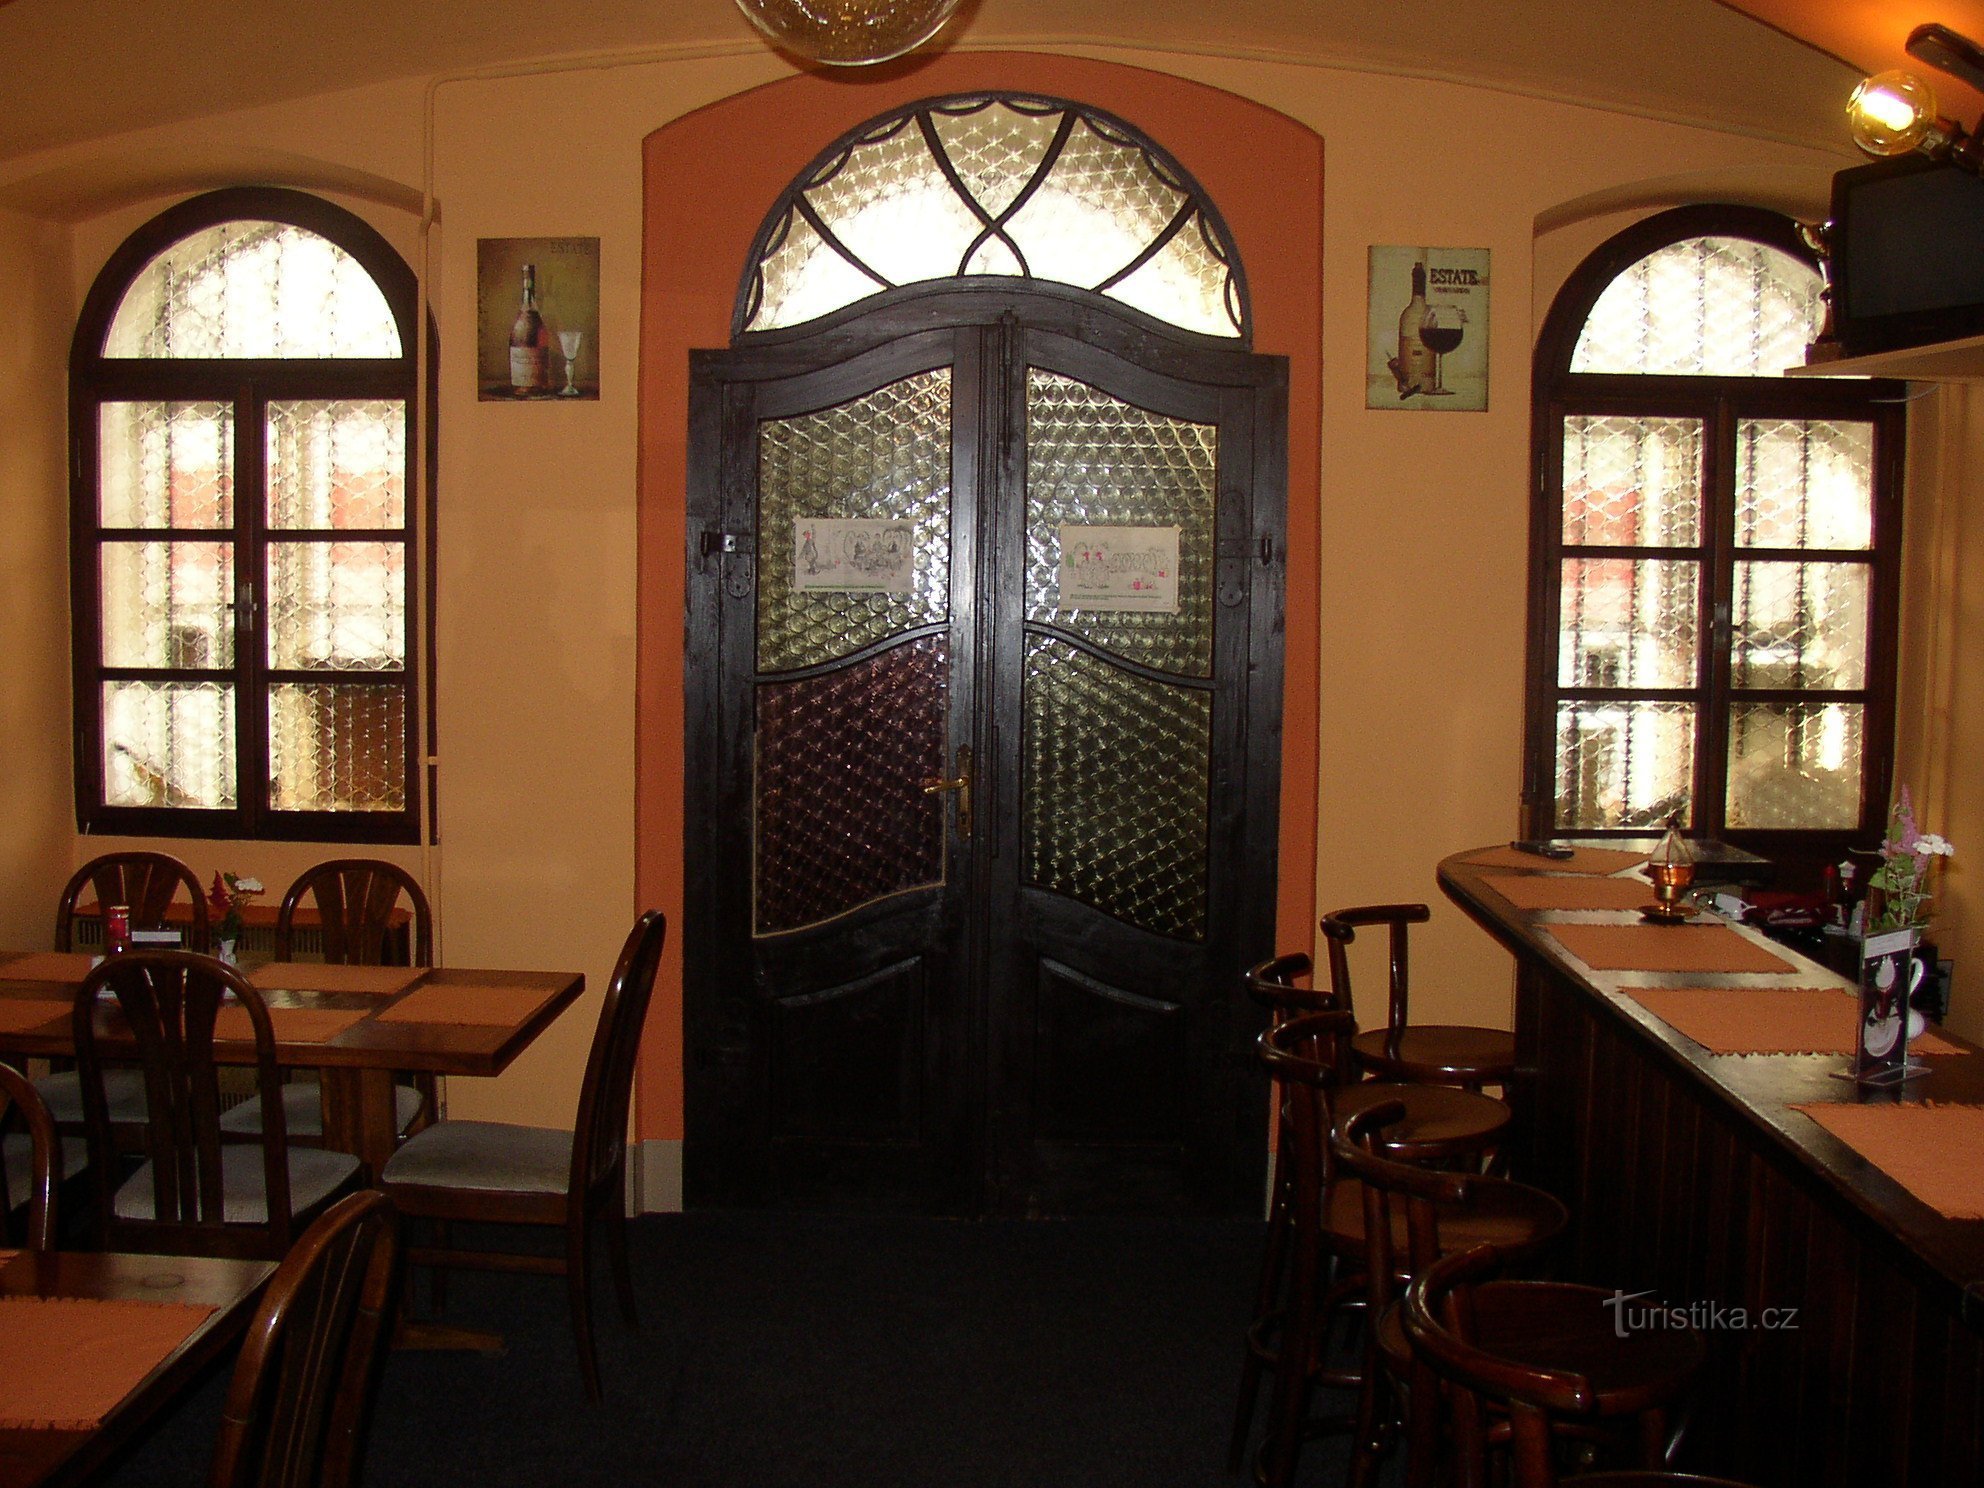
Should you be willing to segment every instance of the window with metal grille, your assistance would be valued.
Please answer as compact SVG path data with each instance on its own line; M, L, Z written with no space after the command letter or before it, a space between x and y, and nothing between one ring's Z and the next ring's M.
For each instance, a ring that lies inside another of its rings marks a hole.
M97 278L80 319L72 356L74 658L79 822L84 830L169 835L387 841L415 838L414 596L409 424L415 382L413 273L371 227L332 204L292 191L244 189L211 193L176 206L134 233Z
M1829 860L1880 832L1890 772L1903 428L1896 385L1861 379L1785 379L1823 323L1822 275L1790 220L1754 208L1695 207L1660 214L1617 236L1586 260L1555 301L1537 349L1535 427L1538 492L1532 543L1525 830L1538 836L1648 833L1676 817L1693 833L1723 837L1795 866Z

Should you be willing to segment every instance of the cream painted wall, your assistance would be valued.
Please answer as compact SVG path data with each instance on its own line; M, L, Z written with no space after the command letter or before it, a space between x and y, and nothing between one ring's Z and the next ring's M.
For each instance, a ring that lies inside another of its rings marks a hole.
M1322 689L1320 902L1436 898L1432 867L1440 855L1514 832L1521 728L1533 247L1538 217L1599 193L1704 173L1735 181L1831 171L1833 158L1776 144L1459 86L1277 64L1081 49L1087 54L1175 72L1259 99L1309 124L1326 138L1326 216L1321 675L1288 682ZM442 849L435 883L450 963L583 968L596 990L631 919L633 893L635 408L642 137L673 116L783 73L768 53L438 83L434 88L432 285L442 335L439 580ZM0 202L28 199L80 220L72 264L36 302L65 335L75 296L128 228L232 161L289 184L334 186L420 265L418 218L404 208L422 188L424 91L400 84L160 129L0 167ZM1494 252L1492 402L1486 414L1418 415L1362 408L1366 247L1373 242L1485 247ZM476 238L592 234L602 238L602 398L574 405L478 404L473 391ZM1509 961L1456 912L1440 903L1416 954L1419 1017L1495 1022L1508 1016ZM457 1114L569 1122L592 1012L570 1014L501 1081L454 1083ZM57 479L36 481L0 518L7 533L41 533L42 568L59 568L64 493ZM21 625L17 667L62 681L68 652L59 593L35 626ZM11 737L67 740L67 687L26 688ZM63 253L59 232L0 221L0 261ZM291 849L183 844L198 866L289 862ZM7 771L0 819L47 812ZM644 1135L672 1134L680 1113L646 1106L637 1119ZM665 982L653 1018L679 1020L677 990ZM59 376L32 424L60 422ZM68 839L45 853L78 860L94 846ZM16 875L36 901L52 868Z

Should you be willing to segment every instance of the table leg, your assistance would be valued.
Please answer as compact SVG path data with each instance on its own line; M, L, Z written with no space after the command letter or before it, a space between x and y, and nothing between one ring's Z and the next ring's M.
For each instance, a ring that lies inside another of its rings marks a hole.
M396 1148L398 1138L393 1071L381 1069L324 1068L320 1072L326 1146L354 1154L366 1168L369 1180L376 1182L380 1170Z

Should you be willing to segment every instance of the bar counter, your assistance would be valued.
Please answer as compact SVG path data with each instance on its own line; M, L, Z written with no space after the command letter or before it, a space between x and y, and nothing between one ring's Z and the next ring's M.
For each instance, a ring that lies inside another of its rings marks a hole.
M1633 910L1520 910L1491 885L1495 874L1549 874L1559 866L1539 857L1533 869L1470 864L1485 848L1447 857L1437 871L1443 892L1517 958L1517 1174L1563 1198L1574 1216L1565 1275L1681 1308L1709 1336L1711 1359L1680 1466L1764 1485L1940 1485L1984 1482L1984 1221L1946 1219L1793 1106L1800 1104L1922 1102L1984 1104L1984 1053L1966 1043L1897 1090L1869 1091L1832 1076L1848 1063L1842 1055L1714 1055L1620 992L1621 986L1758 988L1786 983L1786 976L1595 971L1544 931L1553 924L1635 924ZM1732 931L1792 964L1799 984L1848 986L1841 978L1745 926Z

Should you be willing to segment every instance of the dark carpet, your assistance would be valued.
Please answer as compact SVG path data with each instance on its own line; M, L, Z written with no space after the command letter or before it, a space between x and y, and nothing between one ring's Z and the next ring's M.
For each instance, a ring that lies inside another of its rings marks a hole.
M590 1405L578 1377L562 1280L452 1273L448 1320L504 1331L504 1355L394 1353L386 1362L366 1460L367 1488L545 1488L581 1484L675 1484L738 1488L1121 1488L1232 1484L1223 1462L1262 1232L1260 1223L1208 1220L955 1221L781 1214L703 1213L644 1217L631 1227L641 1330L623 1324L606 1277L595 1304L606 1403ZM226 1377L218 1370L106 1476L116 1488L204 1482ZM1304 1455L1303 1487L1341 1481L1342 1446L1324 1441Z

